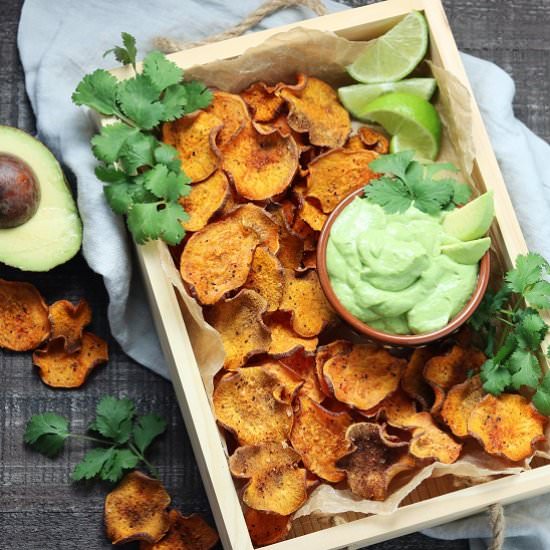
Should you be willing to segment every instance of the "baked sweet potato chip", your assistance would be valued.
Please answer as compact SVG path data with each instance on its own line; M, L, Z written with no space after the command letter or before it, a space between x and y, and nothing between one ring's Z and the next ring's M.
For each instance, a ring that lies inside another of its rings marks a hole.
M310 201L306 199L301 201L298 213L299 218L305 222L312 230L321 231L324 224L328 216L319 208Z
M318 380L321 391L328 397L332 397L332 392L325 379L323 373L324 364L330 359L335 356L341 354L349 353L352 348L352 343L344 340L337 340L318 348L316 353L315 364L316 375Z
M281 109L284 103L282 98L275 94L276 87L269 86L264 82L260 81L254 83L244 90L240 94L250 110L255 121L260 122L267 122L273 120Z
M82 299L75 305L66 300L60 300L49 306L49 317L51 328L51 332L50 339L63 338L65 345L65 349L68 353L72 353L80 349L81 345L83 330L91 321L92 315L91 308L86 300Z
M414 350L407 364L401 380L401 387L409 396L417 400L424 409L429 409L433 401L433 391L431 387L425 380L423 376L424 368L428 360L433 357L433 351L429 348L418 348Z
M400 378L405 365L405 360L393 356L385 349L371 345L357 344L352 347L351 351L337 355L325 362L322 368L323 375L333 395L340 401L361 410L370 410L398 389Z
M160 482L137 471L132 471L126 475L113 491L107 495L105 501L104 516L107 535L113 544L123 544L137 540L155 544L166 533L170 525L169 515L166 509L170 503L170 497Z
M140 542L139 550L209 550L215 546L219 539L218 535L214 529L198 514L193 514L187 517L182 515L179 511L173 509L169 511L169 529L165 536L157 542L152 544L145 542Z
M213 101L206 111L220 119L223 125L216 137L216 143L219 148L230 141L249 123L250 119L246 105L241 96L217 90L213 94Z
M255 291L265 299L267 303L267 311L270 312L277 310L281 302L283 292L284 274L282 266L278 258L262 246L256 248L248 277L244 287Z
M412 432L412 438L410 442L409 451L411 455L421 459L432 459L445 464L450 464L455 462L459 458L462 448L462 444L458 443L450 436L435 424L431 415L427 412L422 412L417 414L409 420L411 426L415 426Z
M224 169L229 175L236 189L240 195L250 200L262 200L269 199L284 192L290 184L298 167L298 149L293 137L283 137L280 133L275 131L269 134L262 134L257 131L253 124L248 124L235 138L220 148L220 153L223 159L222 164Z
M536 443L545 439L544 430L548 418L543 416L522 396L514 394L502 394L498 397L488 394L474 406L468 420L468 432L480 442L487 453L507 458L513 461L520 461L532 455Z
M280 361L297 375L303 381L303 385L300 389L300 395L304 395L319 403L323 401L325 396L321 390L315 372L315 356L311 353L306 352L306 350L301 349L286 357L282 357Z
M299 277L291 270L285 268L285 284L280 309L291 313L293 331L304 337L313 337L318 335L329 323L335 319L335 314L328 303L320 285L316 271L308 271L304 277Z
M431 410L432 414L439 412L443 404L447 390L455 385L465 381L469 373L473 373L477 372L486 359L485 355L480 351L474 348L454 345L449 352L444 355L433 357L427 361L423 373L425 379L434 391L435 399Z
M373 410L366 412L377 416L378 417L383 416L389 425L398 428L405 429L414 424L414 418L416 414L416 408L414 403L411 398L399 389L387 397Z
M0 347L16 351L27 351L37 348L50 334L50 322L48 318L48 308L38 290L32 285L28 283L7 281L0 278Z
M226 216L226 219L235 219L239 221L243 227L250 229L257 233L261 244L265 246L271 253L276 254L279 248L279 226L274 218L265 210L253 204L248 203L238 206Z
M482 388L482 382L477 374L461 384L455 386L448 392L441 410L441 416L454 434L459 437L466 437L469 435L468 430L468 419L471 413L477 404L483 397L485 393Z
M41 380L48 386L63 388L73 388L80 387L86 380L93 369L108 360L108 351L106 342L97 336L91 333L83 332L80 350L70 354L65 349L64 341L61 337L50 341L44 348L36 350L33 354L33 364L38 367Z
M203 182L193 185L190 192L187 196L183 197L179 201L190 218L182 224L185 230L194 232L203 229L207 224L210 218L222 209L230 194L229 183L225 174L221 171L216 171Z
M221 130L223 123L221 119L209 112L199 111L193 114L183 117L175 121L164 123L162 127L162 140L177 149L186 173L193 183L203 181L215 171L219 164L219 159L214 150L214 146L217 133Z
M255 249L260 241L260 237L253 229L244 226L238 218L232 217L208 225L192 235L186 244L180 258L180 272L184 281L191 287L191 291L204 306L214 304L223 298L228 292L238 289L245 283L249 273Z
M243 366L251 356L268 351L271 341L270 332L261 319L267 308L267 303L265 299L253 290L243 289L235 297L216 304L207 311L205 317L208 322L220 333L225 353L224 369L233 370Z
M291 404L281 401L280 397L285 388L277 377L260 366L243 368L222 377L215 388L213 395L213 401L216 418L221 424L235 435L241 445L255 445L270 441L280 442L286 440L289 436L293 420L293 414Z
M370 127L363 126L358 130L358 135L364 147L369 150L372 150L380 154L387 154L389 151L389 142L386 136Z
M362 498L378 501L384 501L388 494L389 485L396 475L404 471L414 468L416 462L407 452L406 448L402 446L395 447L389 446L384 436L380 425L373 423L364 422L353 424L347 429L346 438L352 445L352 450L348 455L337 462L336 466L345 471L350 489L354 494Z
M284 540L291 528L291 517L257 510L252 508L246 507L244 514L245 521L252 541L255 546L264 546Z
M291 404L299 389L303 386L303 379L293 371L277 360L267 359L254 366L260 367L275 377L279 383L280 387L275 389L273 393L274 397L280 402L286 404Z
M368 184L377 175L369 167L369 163L375 159L378 154L372 151L363 150L335 149L319 156L309 164L309 172L307 180L307 196L319 200L323 213L330 213L337 205L343 199L351 192Z
M288 124L297 132L308 133L310 142L314 145L333 148L343 146L351 130L351 124L349 114L340 104L335 90L325 82L313 77L309 77L305 86L302 90L298 91L288 87L281 89L277 92L289 105Z
M334 483L341 481L345 478L345 473L334 465L337 461L348 454L350 450L350 443L346 438L346 431L353 421L350 415L344 412L340 413L334 413L326 409L308 397L304 396L298 398L298 404L290 437L291 445L301 455L303 463L307 469L321 478Z
M297 351L302 349L308 352L314 352L318 343L318 338L305 338L300 336L293 331L289 321L279 316L275 316L265 320L265 323L271 333L271 343L267 353L275 357L284 357L292 354Z
M249 446L239 447L229 459L231 473L236 477L250 480L245 487L242 497L245 504L256 510L276 513L283 516L292 514L307 500L306 481L306 470L298 467L301 457L296 451L279 443L271 442L256 446Z

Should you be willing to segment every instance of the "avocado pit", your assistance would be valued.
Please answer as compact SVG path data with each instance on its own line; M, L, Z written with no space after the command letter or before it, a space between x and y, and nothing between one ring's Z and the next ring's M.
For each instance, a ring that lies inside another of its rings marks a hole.
M13 228L23 224L33 217L37 210L40 200L40 189L36 175L29 165L21 159L10 154L0 153L0 229Z

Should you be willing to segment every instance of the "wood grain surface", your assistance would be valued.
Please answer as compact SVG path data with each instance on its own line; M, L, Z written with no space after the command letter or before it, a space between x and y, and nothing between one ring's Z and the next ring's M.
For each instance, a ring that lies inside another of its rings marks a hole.
M89 300L94 312L92 331L108 340L111 358L108 365L98 369L81 391L52 390L41 383L32 366L30 354L18 354L0 351L0 550L88 549L93 550L112 547L104 535L102 518L104 494L110 489L106 484L70 484L69 477L74 465L82 458L87 446L73 443L58 459L52 461L26 448L22 441L25 421L32 415L50 409L69 417L74 428L82 431L91 418L97 401L105 394L130 397L135 401L140 412L156 411L169 419L169 432L152 447L151 461L158 466L161 478L173 497L173 504L185 513L198 512L209 516L209 507L171 385L130 360L110 336L106 318L107 298L101 279L88 268L81 256L47 274L28 274L0 266L0 277L13 280L24 280L34 283L50 303L61 298L77 300L82 296ZM514 104L517 116L546 140L550 140L550 45L547 40L550 17L550 0L503 2L499 0L446 0L444 4L460 50L495 61L515 78L517 91ZM0 0L0 124L15 126L34 133L34 118L25 94L24 81L16 46L17 28L22 0ZM425 549L455 550L468 548L467 541L438 541L416 534L370 547L379 550L402 550ZM347 5L363 5L370 2L346 0Z

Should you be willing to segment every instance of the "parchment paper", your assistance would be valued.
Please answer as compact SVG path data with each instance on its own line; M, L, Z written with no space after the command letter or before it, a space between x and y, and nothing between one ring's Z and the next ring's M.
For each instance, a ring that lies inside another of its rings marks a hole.
M318 77L335 86L352 83L344 68L365 48L366 42L351 42L328 32L299 28L278 34L234 59L217 61L187 70L186 76L204 81L208 85L236 93L259 79L273 84L281 81L294 82L296 73L301 72ZM485 454L476 442L466 443L462 456L456 463L449 465L434 463L398 478L389 497L383 503L356 498L350 491L323 484L315 489L305 505L295 514L295 518L314 513L331 514L350 512L388 514L394 511L408 494L430 476L437 477L452 474L470 483L474 480L484 481L493 476L518 473L530 467L530 460L517 464ZM472 185L471 172L475 156L475 145L472 140L471 123L471 98L467 90L454 75L430 62L429 67L437 80L439 90L436 105L444 124L442 148L439 160L451 161L461 168L463 179ZM179 274L166 247L164 247L163 268L181 296L182 308L206 390L211 397L213 389L213 377L223 364L223 350L219 334L205 322L201 308L186 292ZM535 455L550 459L550 447L544 442Z

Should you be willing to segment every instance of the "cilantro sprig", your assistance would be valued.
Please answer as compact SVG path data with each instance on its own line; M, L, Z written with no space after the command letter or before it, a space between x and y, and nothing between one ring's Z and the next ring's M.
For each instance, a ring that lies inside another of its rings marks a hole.
M451 178L435 178L442 171L458 172L457 168L451 163L435 163L426 165L414 160L415 151L404 151L395 154L381 155L368 165L371 169L382 174L379 178L370 182L364 189L364 194L367 199L381 206L389 213L400 213L408 209L411 205L428 214L436 214L442 210L447 210L467 202L471 194L470 186Z
M96 417L87 430L95 435L91 436L71 432L67 419L51 411L31 417L26 426L24 441L37 451L49 457L55 457L61 452L69 438L91 441L96 447L87 452L82 460L74 469L72 479L76 481L97 478L108 481L115 482L121 478L125 471L133 469L141 463L157 478L157 472L153 465L146 459L145 454L152 442L166 430L166 421L159 416L151 413L137 417L134 403L128 399L117 399L111 396L106 396L100 400L96 408Z
M550 373L543 375L538 356L540 347L550 328L541 316L539 311L550 309L550 283L547 279L550 272L550 264L538 253L517 256L515 268L506 273L504 285L496 292L487 292L482 302L470 321L470 325L487 340L486 352L488 359L480 370L484 390L496 396L505 391L513 391L527 388L533 391L532 402L543 415L550 415Z
M102 163L95 170L96 175L104 184L105 198L115 213L127 216L127 225L137 243L141 243L159 238L172 245L178 244L186 233L181 224L189 218L178 200L190 192L189 180L182 167L176 149L159 141L157 128L162 122L171 121L209 105L213 94L200 82L183 80L183 71L158 51L150 52L143 61L141 74L136 71L136 40L129 33L122 33L123 45L108 50L104 55L112 53L119 62L133 67L135 75L121 82L104 69L98 69L81 80L72 96L75 105L88 107L103 115L116 118L113 123L103 127L100 133L91 139L93 155Z

